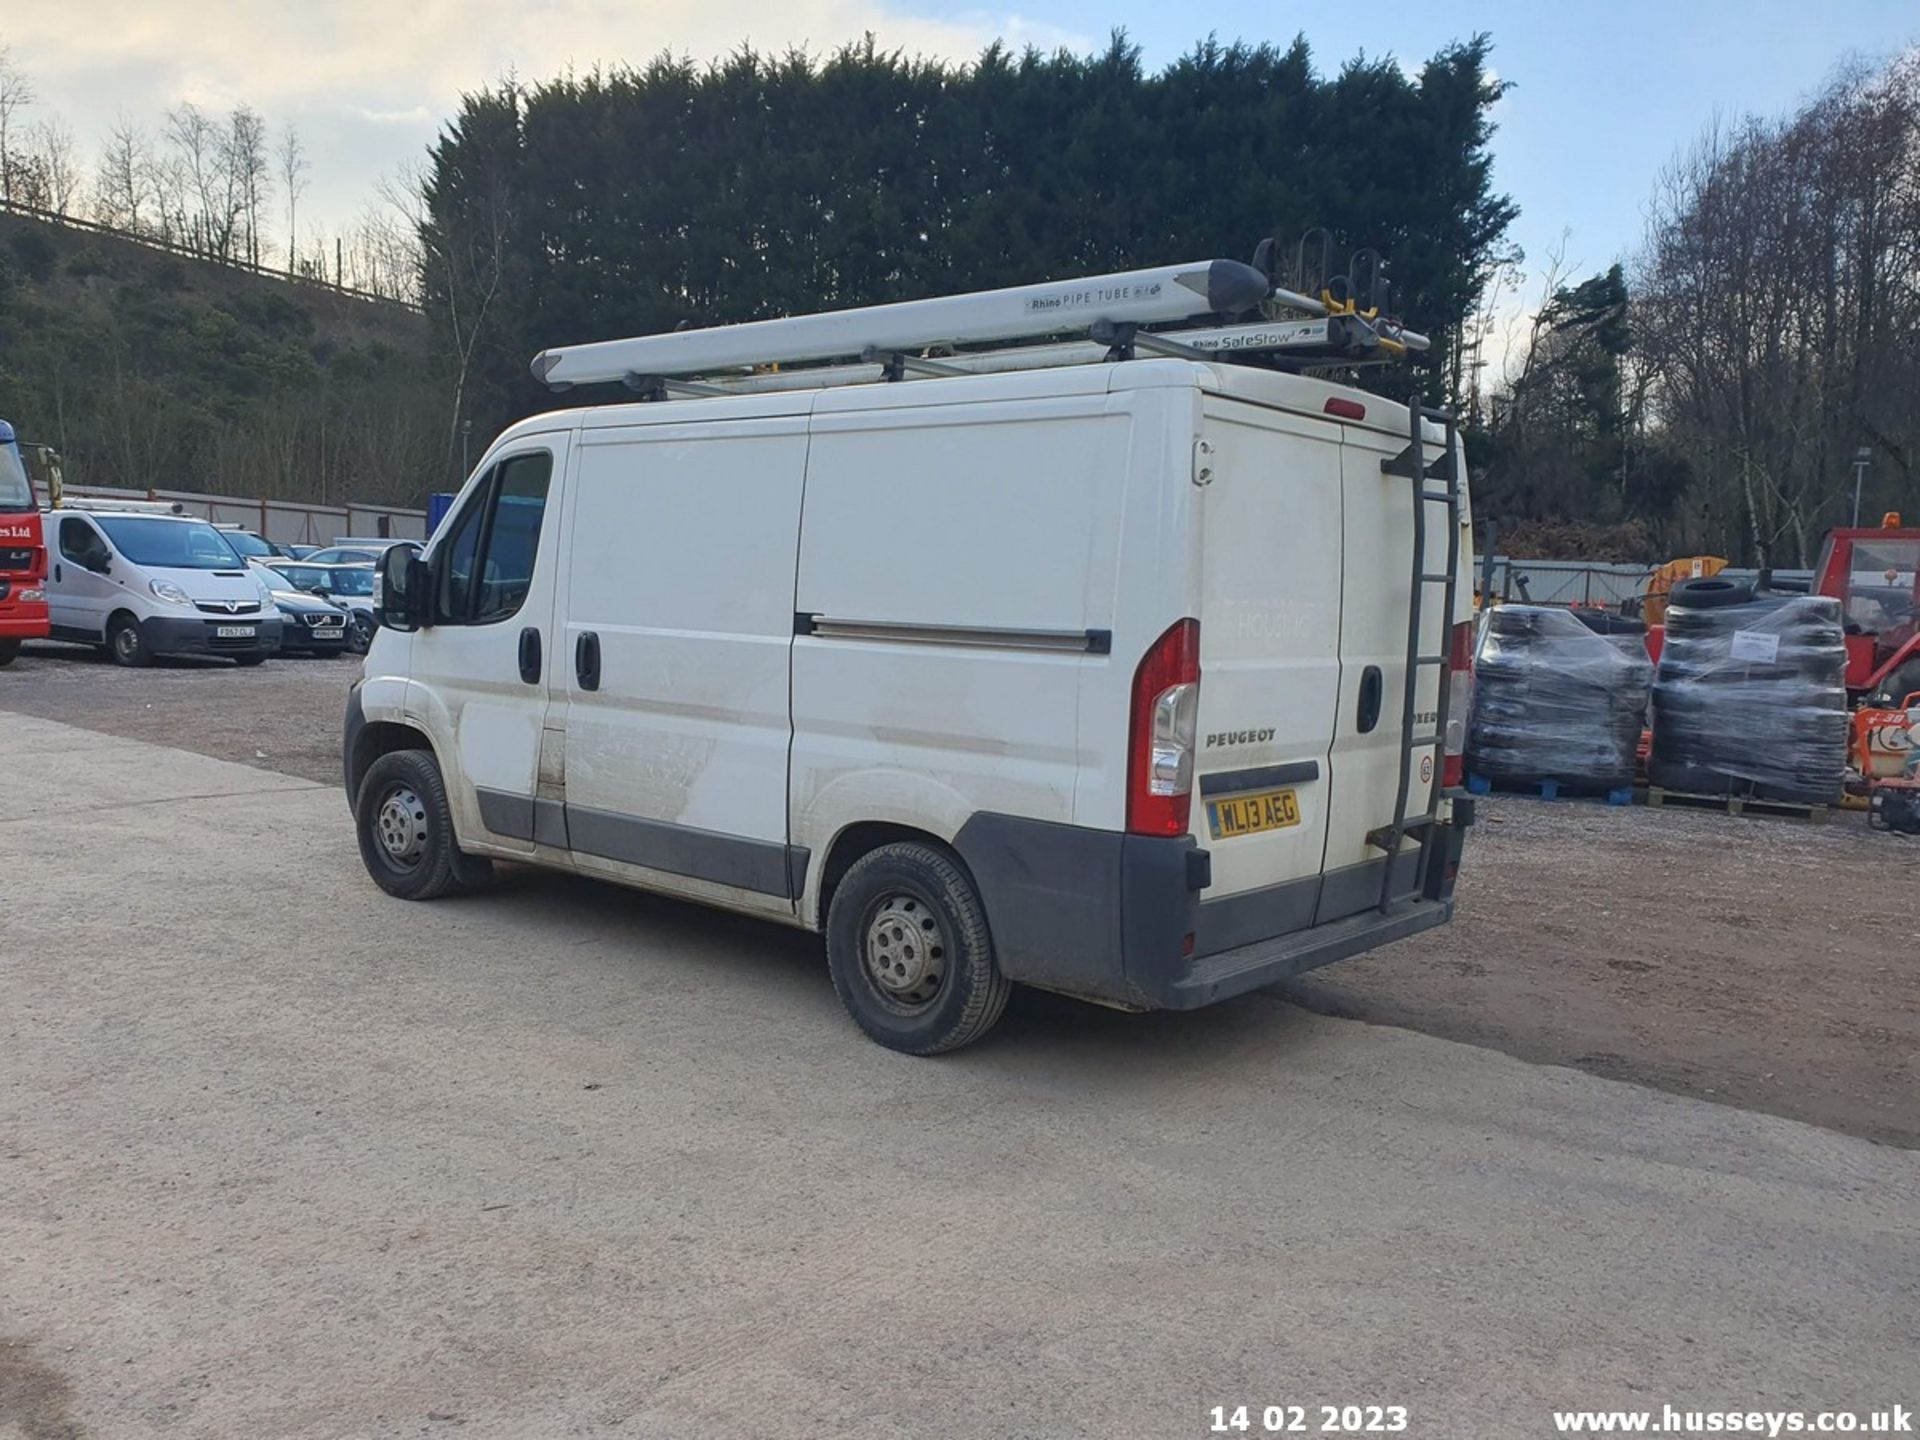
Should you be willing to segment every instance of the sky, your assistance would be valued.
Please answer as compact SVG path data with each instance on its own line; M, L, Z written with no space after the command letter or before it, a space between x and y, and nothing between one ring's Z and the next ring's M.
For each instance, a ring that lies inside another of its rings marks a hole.
M988 10L921 0L407 0L10 0L0 10L0 43L35 84L41 102L23 118L62 117L89 162L118 114L157 131L164 110L185 99L217 110L247 101L275 125L297 125L312 164L302 218L340 229L361 212L380 180L421 155L462 94L512 70L526 80L618 62L638 64L665 50L705 60L748 40L762 49L801 45L819 53L871 30L881 45L964 60L998 35L1017 45L1099 49L1115 26L1125 28L1152 67L1171 61L1212 28L1222 40L1287 42L1303 33L1323 70L1358 55L1393 56L1410 69L1449 42L1483 30L1492 36L1494 70L1513 86L1496 108L1495 183L1521 206L1511 237L1526 253L1531 290L1554 252L1576 277L1632 255L1658 173L1716 117L1781 114L1814 93L1847 57L1882 58L1920 43L1920 2L1903 0L1490 0L1486 3L1383 0L1347 7L1287 0L1212 14L1145 0L1017 0L1018 10Z

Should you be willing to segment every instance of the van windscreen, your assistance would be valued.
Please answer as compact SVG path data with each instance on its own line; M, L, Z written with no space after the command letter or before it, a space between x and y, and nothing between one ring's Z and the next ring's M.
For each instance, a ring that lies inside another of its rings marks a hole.
M245 564L218 530L204 522L161 517L125 516L98 516L97 520L116 548L128 561L144 567L216 570L242 569Z

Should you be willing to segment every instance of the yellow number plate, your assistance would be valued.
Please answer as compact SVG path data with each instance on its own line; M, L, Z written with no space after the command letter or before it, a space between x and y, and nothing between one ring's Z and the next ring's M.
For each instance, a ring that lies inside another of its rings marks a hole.
M1301 821L1295 789L1282 789L1221 798L1206 802L1210 830L1214 839L1224 839L1299 825Z

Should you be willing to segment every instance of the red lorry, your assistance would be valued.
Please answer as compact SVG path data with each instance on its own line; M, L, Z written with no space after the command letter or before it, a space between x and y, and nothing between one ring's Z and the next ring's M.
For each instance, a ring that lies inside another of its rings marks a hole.
M45 588L47 563L40 513L12 425L0 419L0 667L14 660L24 640L44 638L49 634L49 612Z

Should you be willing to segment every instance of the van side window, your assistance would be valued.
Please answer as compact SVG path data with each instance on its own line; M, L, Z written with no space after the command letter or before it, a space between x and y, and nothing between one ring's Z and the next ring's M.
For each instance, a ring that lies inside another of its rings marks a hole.
M91 560L106 554L105 544L95 530L85 520L69 516L62 519L60 530L60 550L65 559L84 566Z
M457 519L446 544L441 547L435 566L439 573L435 605L437 622L444 624L465 624L471 608L471 582L482 523L495 478L491 473Z
M539 451L509 457L496 466L457 520L442 554L437 607L440 624L487 624L506 619L519 611L530 589L552 468L551 453Z

